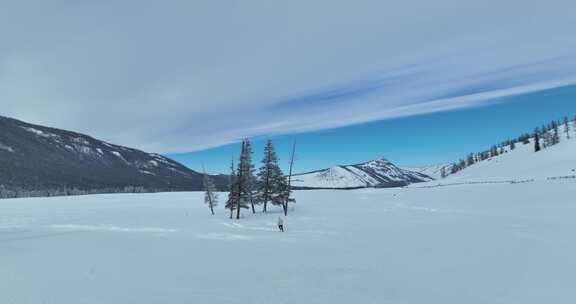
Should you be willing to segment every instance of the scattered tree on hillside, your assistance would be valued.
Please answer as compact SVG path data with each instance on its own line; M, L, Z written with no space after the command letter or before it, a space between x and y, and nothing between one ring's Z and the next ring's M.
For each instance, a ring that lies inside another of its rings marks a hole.
M540 143L540 139L539 135L540 131L537 127L534 133L535 151L535 152L539 152L541 149Z
M447 167L443 166L440 171L441 178L446 178L448 174L447 175L446 168Z
M491 147L490 153L491 157L494 157L499 155L497 146L495 145Z
M558 125L559 124L555 121L552 122L552 126L551 141L552 145L555 145L559 143L560 141L559 130Z
M458 172L459 171L458 164L454 164L451 166L450 173L453 174L454 174Z
M570 139L570 126L569 121L567 116L565 117L564 118L564 131L566 135L566 139Z
M471 153L467 156L466 165L466 166L470 166L474 164L475 162L475 158L473 153Z
M528 134L523 134L525 135L521 135L518 139L518 142L522 142L525 146L526 145L530 143L530 135Z
M534 151L538 152L544 149L560 143L560 132L559 128L564 124L564 131L566 134L566 139L570 139L570 122L566 116L563 121L552 121L548 124L543 125L541 128L536 128L532 134L528 134L526 133L516 138L503 141L499 144L491 146L488 150L481 152L468 154L465 160L461 159L457 162L452 164L448 170L448 168L444 169L444 174L441 170L441 175L446 175L453 174L470 166L480 161L488 160L494 157L511 151L517 148L517 143L521 143L525 145L530 144L533 138L534 142ZM572 129L576 131L576 116L572 124Z

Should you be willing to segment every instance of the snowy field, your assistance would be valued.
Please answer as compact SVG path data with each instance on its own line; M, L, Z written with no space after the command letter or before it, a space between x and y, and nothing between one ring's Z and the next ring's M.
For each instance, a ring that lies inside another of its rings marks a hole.
M286 221L287 233L278 233L275 226L278 213L250 215L240 221L228 220L223 209L213 217L203 204L201 193L141 194L136 195L124 194L0 201L0 304L29 304L266 303L467 303L575 303L576 247L574 236L576 229L576 180L561 180L516 184L470 185L422 189L372 189L348 191L322 191L296 192L298 203Z

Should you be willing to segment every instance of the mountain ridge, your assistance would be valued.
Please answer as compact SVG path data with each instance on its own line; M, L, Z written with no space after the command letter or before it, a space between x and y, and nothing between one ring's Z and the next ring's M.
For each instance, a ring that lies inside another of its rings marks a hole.
M147 192L170 191L192 191L201 190L201 174L188 168L181 164L157 153L149 153L136 149L109 143L81 133L33 124L9 117L0 116L0 192L2 197L44 196L110 192ZM225 176L214 176L218 185L222 188L226 180Z
M434 180L431 177L421 173L401 169L383 157L365 162L348 165L340 165L327 168L298 174L294 175L292 184L295 189L353 189L373 187L392 187L405 186L409 184Z

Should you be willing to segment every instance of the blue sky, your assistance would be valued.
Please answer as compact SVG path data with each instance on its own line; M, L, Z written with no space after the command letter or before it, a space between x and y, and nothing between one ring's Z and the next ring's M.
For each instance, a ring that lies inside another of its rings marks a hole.
M297 172L303 172L341 164L350 164L373 159L382 156L398 164L405 165L421 165L451 162L470 152L482 151L492 145L508 138L517 136L554 119L560 119L567 115L572 119L576 114L576 85L529 94L505 98L489 105L381 121L321 131L271 137L275 142L283 165L286 166L291 145L293 140L297 140L298 152ZM238 157L239 144L234 144L212 149L191 153L167 155L199 171L204 163L210 172L227 173L231 156ZM254 138L255 151L254 157L258 162L261 158L265 138Z
M451 160L443 150L448 146L438 146L427 159L415 158L411 143L399 136L431 121L449 138L458 139L441 119L456 119L448 111L463 110L467 113L484 113L477 106L509 107L495 104L500 99L576 84L576 41L574 37L576 2L572 0L527 1L523 0L495 0L473 1L451 0L359 0L355 1L309 0L273 1L268 0L120 1L21 0L0 2L0 114L30 122L80 132L113 143L162 154L185 153L234 144L243 138L275 137L282 148L290 134L299 134L303 155L311 157L301 161L302 170L344 161L355 162L383 153L398 162L420 163ZM312 158L313 143L319 142L335 151L343 139L360 146L379 133L384 134L370 150L351 153L348 161L335 154ZM462 142L454 142L454 154L483 145L489 142ZM520 120L501 130L508 132L534 125ZM481 133L478 138L491 140L498 135ZM220 152L231 148L217 148L215 155L232 153ZM434 135L419 139L424 142Z

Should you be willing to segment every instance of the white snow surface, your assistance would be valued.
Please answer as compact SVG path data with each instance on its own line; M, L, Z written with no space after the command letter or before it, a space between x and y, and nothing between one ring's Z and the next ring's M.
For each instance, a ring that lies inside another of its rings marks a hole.
M129 163L120 152L114 151L112 151L112 154L119 158L126 163Z
M37 129L30 127L21 127L24 129L29 132L36 134L38 136L48 138L55 137L59 137L56 135L51 133L47 133Z
M506 303L531 304L576 302L573 277L576 272L576 246L572 238L576 228L575 179L541 180L520 184L489 184L426 188L296 191L297 202L285 220L286 232L280 234L275 226L280 210L274 208L270 214L245 214L242 220L230 220L220 206L212 217L203 202L203 193L124 194L0 200L0 303L30 304L43 303L49 304L266 303L430 303L455 304Z
M2 143L0 143L0 149L6 151L13 153L14 151L15 150L11 147Z

